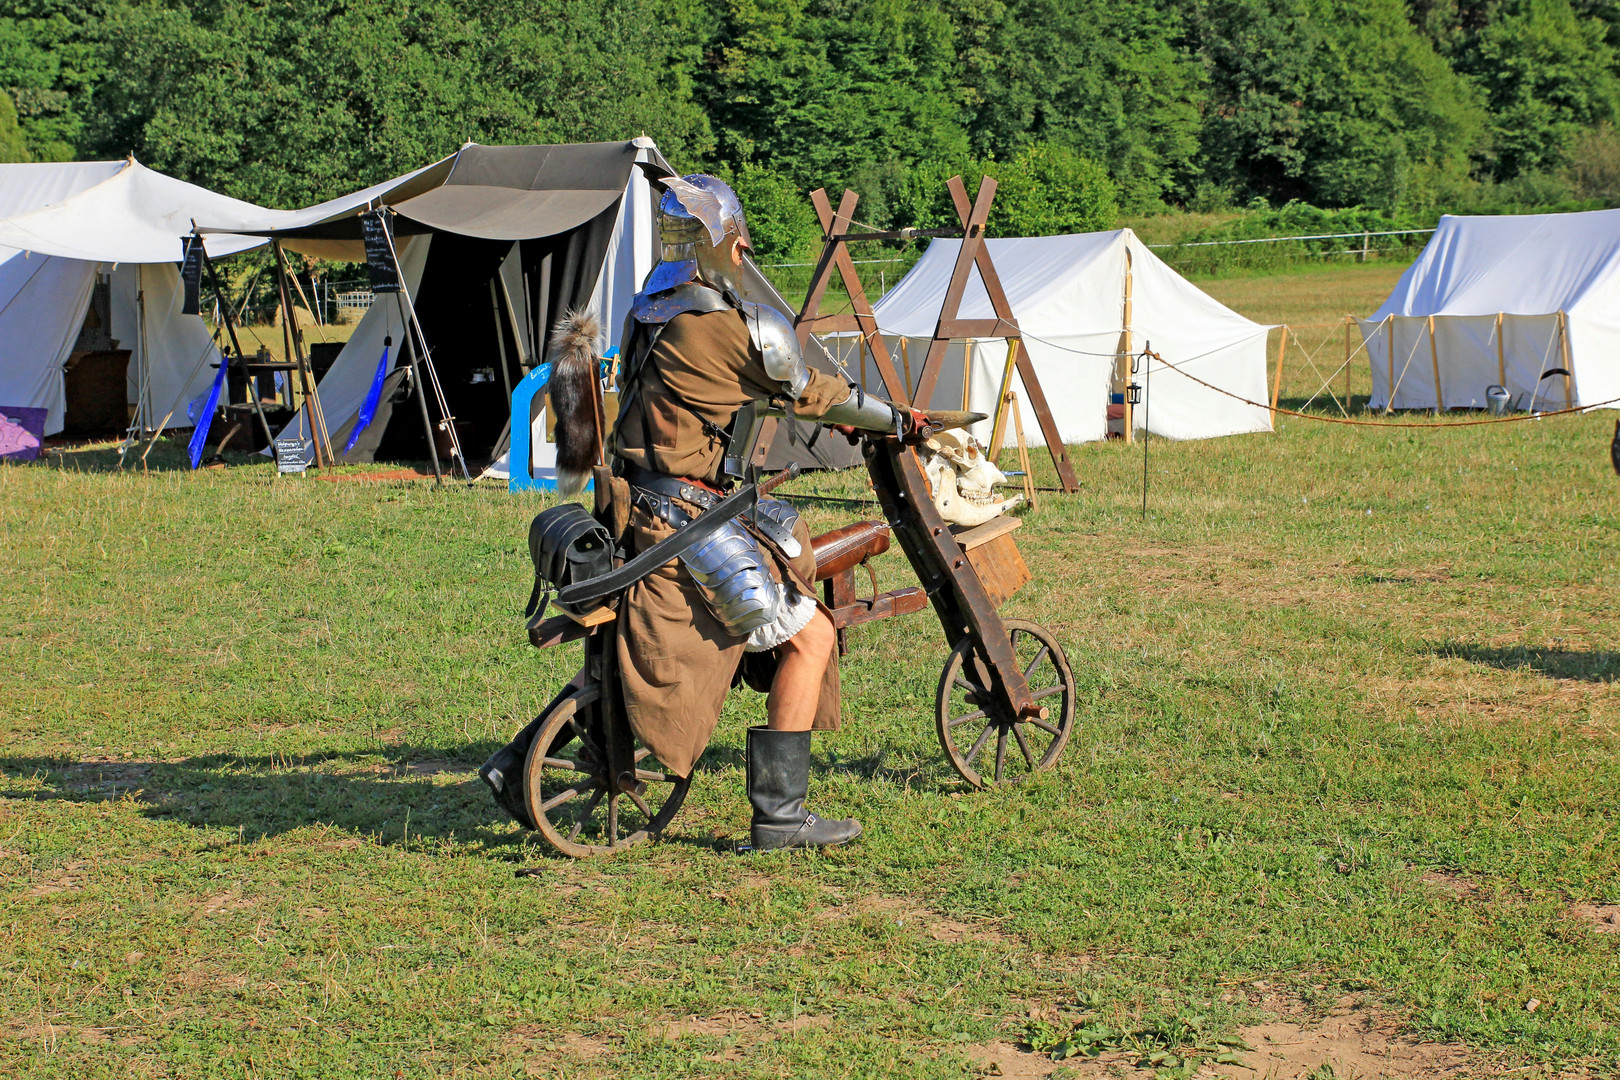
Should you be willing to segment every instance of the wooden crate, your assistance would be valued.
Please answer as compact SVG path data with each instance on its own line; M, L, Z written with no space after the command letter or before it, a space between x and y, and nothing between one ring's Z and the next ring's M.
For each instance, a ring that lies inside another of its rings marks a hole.
M956 534L957 539L994 605L998 607L1014 594L1032 578L1011 533L1023 524L1021 519L1004 515Z

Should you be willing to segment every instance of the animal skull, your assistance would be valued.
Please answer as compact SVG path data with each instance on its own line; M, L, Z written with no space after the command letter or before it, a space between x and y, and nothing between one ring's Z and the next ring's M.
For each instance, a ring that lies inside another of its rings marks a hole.
M1022 495L1000 500L993 491L995 485L1006 482L1007 478L985 455L982 448L964 432L950 429L931 438L924 444L929 453L924 465L935 508L947 522L968 526L981 524L1011 509L1022 501Z

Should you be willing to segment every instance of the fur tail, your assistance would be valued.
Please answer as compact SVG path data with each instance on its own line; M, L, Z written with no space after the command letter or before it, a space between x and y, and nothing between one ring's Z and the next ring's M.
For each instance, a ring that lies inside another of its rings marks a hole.
M557 484L560 493L571 494L582 490L594 466L601 460L604 416L598 369L601 346L601 323L591 311L569 310L556 325L551 338L553 365L550 394L556 418Z

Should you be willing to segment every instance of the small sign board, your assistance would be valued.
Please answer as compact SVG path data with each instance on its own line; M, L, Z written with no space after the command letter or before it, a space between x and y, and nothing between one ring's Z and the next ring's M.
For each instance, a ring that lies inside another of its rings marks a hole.
M200 313L200 283L202 270L203 242L200 236L193 234L182 238L183 256L181 271L183 286L183 302L181 312L186 315L196 315Z
M302 473L313 463L313 443L299 438L277 438L274 445L276 462L280 473Z
M373 293L396 293L400 291L399 269L395 260L388 211L376 210L361 214L362 236L365 250L368 275Z

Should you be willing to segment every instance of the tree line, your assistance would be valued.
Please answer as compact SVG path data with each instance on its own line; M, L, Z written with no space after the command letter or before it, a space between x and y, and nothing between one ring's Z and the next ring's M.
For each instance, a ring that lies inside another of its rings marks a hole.
M1003 184L995 230L1029 234L1109 227L1121 212L1304 204L1406 215L1456 208L1611 202L1620 196L1620 3L1603 0L954 0L460 0L3 0L0 4L0 161L124 157L234 196L280 208L311 203L430 162L465 142L534 143L652 136L674 164L731 177L760 223L765 256L802 255L819 235L802 193L818 185L862 191L861 219L881 226L931 226L947 220L941 182L952 173L994 173Z

